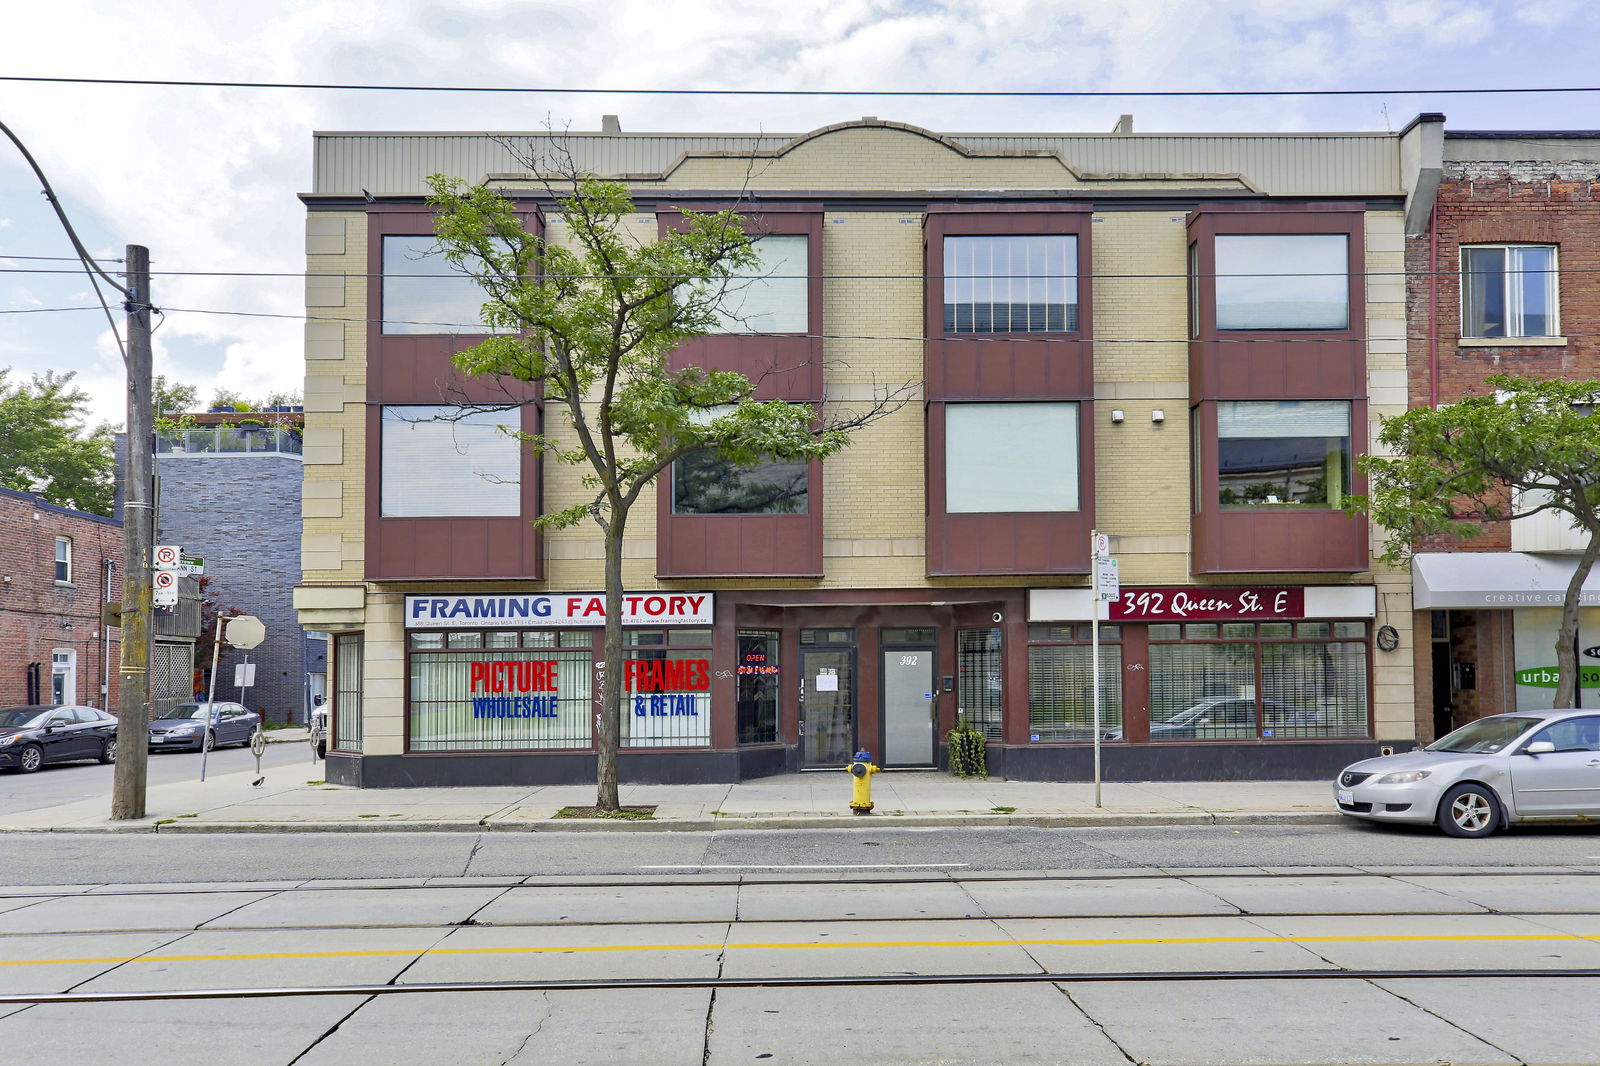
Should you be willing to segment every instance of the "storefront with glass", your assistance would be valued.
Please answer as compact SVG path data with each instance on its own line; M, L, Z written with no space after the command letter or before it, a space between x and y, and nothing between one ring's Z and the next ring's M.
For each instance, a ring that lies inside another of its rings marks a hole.
M624 781L654 783L733 781L781 773L837 770L863 747L888 769L937 769L945 763L944 734L961 721L986 735L990 774L1018 779L1085 780L1090 776L1095 732L1089 590L1014 588L653 592L624 595L624 661L620 677L607 677L603 643L603 598L595 594L408 595L404 597L403 720L363 718L363 668L376 661L357 632L334 639L335 701L328 779L366 786L583 783L594 779L596 715L608 683L622 689L620 772ZM1373 727L1374 590L1368 586L1125 589L1100 627L1100 736L1105 777L1114 780L1314 777L1378 749ZM402 736L386 752L363 740L376 730Z

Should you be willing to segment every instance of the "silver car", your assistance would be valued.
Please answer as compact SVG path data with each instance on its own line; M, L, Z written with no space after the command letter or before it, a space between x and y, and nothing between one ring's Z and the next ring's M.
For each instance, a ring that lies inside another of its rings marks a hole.
M1335 800L1341 813L1379 821L1435 824L1447 834L1462 837L1484 837L1513 822L1600 820L1600 710L1567 710L1499 714L1474 721L1427 746L1410 752L1365 760L1348 766L1334 782Z

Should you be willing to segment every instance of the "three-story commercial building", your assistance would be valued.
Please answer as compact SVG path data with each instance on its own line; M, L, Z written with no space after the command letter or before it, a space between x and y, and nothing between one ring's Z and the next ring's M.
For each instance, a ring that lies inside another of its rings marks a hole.
M621 772L626 781L718 781L840 765L860 747L891 768L939 766L945 732L961 720L986 734L991 773L1053 781L1087 777L1093 741L1091 531L1108 533L1123 592L1102 613L1099 733L1110 778L1309 777L1413 736L1410 580L1375 564L1367 522L1342 510L1378 417L1406 409L1404 216L1416 193L1418 124L1397 134L1067 134L945 134L870 118L795 135L572 133L556 135L581 169L626 182L637 204L626 231L647 241L693 210L732 205L749 216L762 260L727 331L683 345L677 363L761 372L761 396L842 411L904 384L915 398L826 462L735 469L712 455L679 462L631 524L625 550L628 646ZM593 525L543 535L531 520L584 499L581 470L536 458L495 427L506 415L434 420L440 409L498 394L452 369L450 355L482 338L479 292L435 254L423 179L435 171L491 185L517 202L529 229L561 242L563 223L542 184L517 163L506 142L540 155L549 134L319 133L307 224L307 346L302 625L333 634L331 780L375 786L592 780L594 714L604 678L597 615L603 545ZM566 424L529 392L519 428L561 437Z

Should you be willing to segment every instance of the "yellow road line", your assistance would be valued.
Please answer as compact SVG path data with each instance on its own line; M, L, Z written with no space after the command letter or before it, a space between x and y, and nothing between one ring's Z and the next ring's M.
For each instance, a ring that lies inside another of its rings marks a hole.
M225 962L460 955L519 955L740 950L815 950L1001 947L1016 946L1105 947L1153 945L1197 946L1204 945L1276 943L1285 944L1337 943L1411 943L1600 942L1600 936L1552 932L1523 934L1234 936L1216 937L1067 938L895 941L850 941L608 945L547 945L508 947L476 947L219 954L156 955L15 960L0 960L0 967L101 964L203 962Z

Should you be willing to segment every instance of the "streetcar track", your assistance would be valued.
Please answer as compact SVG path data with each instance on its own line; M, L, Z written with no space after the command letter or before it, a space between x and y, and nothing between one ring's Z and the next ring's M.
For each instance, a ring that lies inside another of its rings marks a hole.
M478 884L451 883L318 885L313 881L281 888L252 887L248 881L237 887L177 887L169 889L122 889L98 892L92 887L70 892L0 892L0 900L15 899L149 897L202 894L324 892L362 891L367 892L515 888L566 888L587 889L671 887L723 887L963 884L1038 882L1082 882L1174 880L1245 880L1328 879L1494 878L1600 877L1600 867L1544 867L1532 871L1516 867L1434 868L1319 870L1298 871L1293 868L1276 867L1209 871L1184 868L1182 874L1155 867L1147 871L1085 871L1081 873L970 873L923 876L856 878L768 878L754 877L703 879L694 878L529 880L488 881Z
M609 928L721 925L778 925L882 923L1000 921L1201 920L1213 919L1288 918L1491 917L1526 918L1600 917L1600 910L1510 910L1480 908L1459 910L1307 911L1237 910L1226 912L1173 911L1169 912L1064 913L976 913L965 915L846 915L779 917L539 920L517 921L484 921L474 918L453 922L342 923L282 925L162 926L60 930L0 931L0 943L12 938L48 936L98 936L179 933L214 933L320 932L476 928L480 929Z
M902 987L936 985L1053 984L1243 981L1541 979L1600 979L1600 968L1539 969L1521 968L1453 970L1385 969L1334 969L1307 970L1090 972L1054 972L990 974L913 974L804 977L587 979L330 985L70 993L0 994L0 1006L155 1001L290 998L295 997L515 991L608 991L627 990L849 987Z

